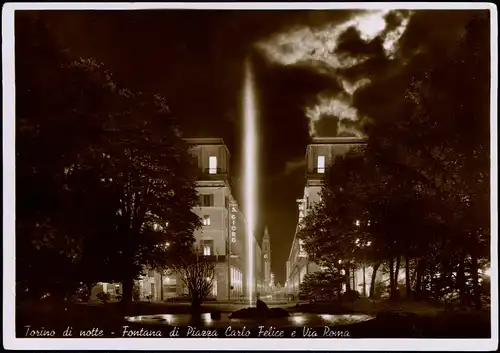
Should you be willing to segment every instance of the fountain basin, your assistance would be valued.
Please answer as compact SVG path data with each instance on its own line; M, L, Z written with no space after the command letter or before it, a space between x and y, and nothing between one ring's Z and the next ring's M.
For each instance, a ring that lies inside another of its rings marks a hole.
M290 313L286 310L281 308L275 308L269 309L265 311L259 309L255 307L251 307L247 308L241 309L232 313L229 317L231 319L235 318L240 319L253 319L257 320L259 319L278 318L289 317Z
M234 328L253 327L257 327L264 324L283 328L304 327L343 326L371 320L375 316L360 314L328 314L306 313L288 313L289 316L285 317L234 318L231 313L222 312L220 318L215 321L209 313L202 314L198 316L194 316L189 314L173 314L145 315L126 317L125 320L130 323L142 326L180 326L178 327L196 326L200 328L224 328L231 326Z

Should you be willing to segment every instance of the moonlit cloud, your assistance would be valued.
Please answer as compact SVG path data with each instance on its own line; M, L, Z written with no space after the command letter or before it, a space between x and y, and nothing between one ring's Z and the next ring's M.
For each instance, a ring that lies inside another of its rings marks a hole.
M344 90L346 92L351 96L359 89L367 85L371 82L370 79L366 78L362 78L354 82L350 82L346 80L342 80L341 83Z
M394 59L398 44L408 25L410 15L395 11L395 17L397 25L389 29L386 20L389 10L379 10L359 13L345 22L314 27L300 26L274 35L258 43L257 46L270 61L286 66L301 65L306 65L316 72L325 74L325 70L338 80L343 89L342 93L322 92L318 94L314 103L304 107L304 113L309 120L310 136L318 134L315 128L319 120L334 117L338 119L338 133L342 132L360 135L350 124L346 126L345 121L354 122L358 121L362 118L352 103L352 96L361 88L372 82L368 77L361 77L355 81L349 80L342 75L342 70L356 67L369 59L370 55L357 55L337 51L341 36L349 29L354 28L358 34L361 41L368 43L378 37L382 39L382 46L386 56L390 59Z
M384 16L390 11L386 10L382 10L374 13L370 13L359 16L350 21L348 21L349 25L348 27L354 27L359 31L361 39L365 41L369 41L372 40L380 34L386 27L386 22Z
M309 130L311 135L315 135L316 129L316 125L322 118L337 117L339 121L337 129L337 133L348 133L356 136L360 136L360 133L353 128L345 125L345 121L350 121L354 122L358 120L358 110L352 106L350 101L351 97L339 95L333 96L328 93L320 93L317 97L317 102L312 106L305 107L305 114L309 119Z
M405 17L400 13L397 14L401 22L399 26L392 31L387 32L383 42L383 47L385 51L387 56L392 59L395 54L398 42L404 33L408 24L410 19L409 16Z
M325 115L338 117L341 120L347 119L353 121L357 120L357 110L353 107L350 104L347 100L342 100L339 95L335 98L331 97L328 93L320 93L317 97L317 102L314 106L305 108L306 116L310 118L311 122L318 121L321 117Z

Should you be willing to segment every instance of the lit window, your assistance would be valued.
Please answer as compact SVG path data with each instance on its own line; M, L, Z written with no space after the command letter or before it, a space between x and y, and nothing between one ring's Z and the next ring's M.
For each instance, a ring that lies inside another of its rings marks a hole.
M209 159L209 174L217 174L217 157L215 156L210 156Z
M317 169L318 173L325 173L325 156L318 156L317 159Z
M210 224L210 216L206 215L205 215L203 219L203 225L206 226L210 226L211 222Z
M210 256L215 252L213 251L214 245L213 240L201 240L201 248L203 251L203 255L206 256Z

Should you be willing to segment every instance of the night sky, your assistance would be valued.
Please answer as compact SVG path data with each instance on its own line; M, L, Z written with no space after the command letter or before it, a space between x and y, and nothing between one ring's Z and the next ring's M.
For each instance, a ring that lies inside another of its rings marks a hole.
M251 55L255 70L259 108L259 157L260 201L258 205L260 232L268 225L272 246L272 270L279 282L284 283L285 264L295 232L297 218L296 199L303 195L305 171L305 149L311 137L307 107L317 106L321 119L315 125L315 135L332 136L361 131L363 121L381 119L398 105L394 93L405 89L412 76L430 69L442 58L453 53L454 45L464 32L465 25L476 16L487 16L487 12L459 11L425 11L390 13L385 17L388 29L400 27L402 19L408 20L394 48L392 56L384 52L383 40L389 35L383 31L374 37L365 38L352 27L341 31L335 51L320 49L323 42L309 45L307 35L325 29L332 30L361 14L353 11L232 11L156 10L152 11L100 11L48 12L43 15L51 25L60 45L68 50L72 58L91 57L105 64L120 85L133 89L163 95L173 112L179 117L186 137L222 137L232 153L232 177L237 199L242 203L239 187L241 183L242 117L240 112L243 60L247 55ZM274 36L281 35L287 42L280 49L282 54L292 54L305 48L308 54L292 61L278 60L263 49L261 43L272 45ZM331 109L321 110L320 92L322 97L337 97ZM345 83L359 84L364 78L366 82L347 99ZM332 58L362 59L354 65L349 61L337 63ZM350 99L351 108L336 104ZM347 116L341 126L339 120L342 115ZM352 128L340 130L340 126Z

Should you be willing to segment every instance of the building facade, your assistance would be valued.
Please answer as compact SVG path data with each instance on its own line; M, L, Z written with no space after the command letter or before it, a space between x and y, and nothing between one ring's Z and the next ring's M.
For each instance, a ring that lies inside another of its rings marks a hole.
M352 149L363 145L366 141L362 138L348 137L337 137L333 138L313 138L312 142L307 147L305 156L307 165L306 178L303 197L297 200L298 212L298 220L295 234L288 259L286 263L286 275L285 290L289 299L297 299L299 295L299 287L306 274L315 272L320 270L319 266L313 262L309 260L307 252L303 248L302 242L297 235L301 228L302 219L309 213L313 205L321 200L321 189L324 176L329 165L335 162L336 158L344 155ZM353 288L358 289L356 282L360 280L360 274L356 272L352 277Z
M205 256L216 263L216 276L213 286L211 299L236 301L243 300L247 297L248 274L247 267L247 244L246 223L245 218L232 194L229 179L229 168L230 152L221 138L205 138L201 139L185 139L192 147L190 151L198 167L199 174L197 182L197 189L199 197L199 206L193 211L201 218L203 226L194 233L196 245L201 255ZM165 300L187 294L179 274L173 271L167 270L161 273L157 271L148 271L137 283L139 294L139 299ZM253 282L254 293L253 297L262 290L263 280L262 263L263 257L260 245L254 237Z

